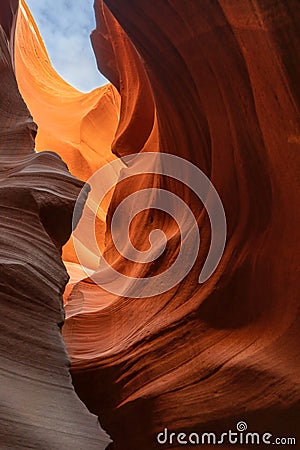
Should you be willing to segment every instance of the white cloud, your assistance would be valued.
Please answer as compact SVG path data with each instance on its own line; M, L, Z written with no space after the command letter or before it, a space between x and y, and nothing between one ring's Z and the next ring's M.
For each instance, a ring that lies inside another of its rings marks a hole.
M51 0L26 0L26 1L37 24L44 41L52 63L59 74L68 82L78 89L85 92L89 91L94 88L107 83L106 78L98 71L95 58L90 41L90 33L95 27L95 22L93 4L94 0Z

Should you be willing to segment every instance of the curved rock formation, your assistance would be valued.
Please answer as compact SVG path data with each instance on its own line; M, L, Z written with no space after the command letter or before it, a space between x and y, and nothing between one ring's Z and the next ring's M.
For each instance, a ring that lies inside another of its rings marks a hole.
M196 276L203 262L209 239L209 225L201 209L197 215L203 237L203 248L195 267L179 288L158 297L146 299L113 298L108 294L105 305L101 289L87 281L79 283L71 292L70 305L82 297L82 310L71 315L64 328L64 335L72 360L72 373L77 391L91 411L99 415L115 440L115 448L125 449L156 448L155 435L165 427L178 431L224 431L235 428L237 420L246 420L251 430L296 435L295 417L299 414L299 352L297 324L297 252L299 211L295 210L297 190L299 118L295 101L297 77L294 59L300 50L295 18L300 6L294 1L260 4L251 0L235 3L226 1L214 2L143 2L133 1L128 4L115 0L105 0L108 9L96 1L97 30L92 38L100 68L120 89L122 105L130 101L136 85L136 76L151 88L133 101L151 104L142 129L133 125L139 116L133 108L121 108L122 152L116 149L118 135L114 142L115 153L121 154L144 150L169 152L190 160L208 174L222 197L228 222L228 240L222 263L212 277L202 286L197 285ZM140 250L145 247L145 238L154 227L162 228L167 234L171 224L157 212L149 225L149 213L139 218L134 225L134 241ZM150 264L141 272L152 276L169 265L172 252L176 253L178 237L172 235L169 251L157 267ZM134 189L123 183L115 192L107 221L108 226L117 204ZM163 186L179 194L192 208L194 200L191 194L166 179ZM123 265L112 246L108 229L106 253L112 264L124 272ZM157 119L159 142L152 139L154 133L151 102L153 97ZM133 74L126 71L126 62L133 57L138 68ZM155 186L159 182L144 176L139 187ZM126 35L130 38L136 49L133 56ZM142 145L136 148L134 128ZM110 45L111 58L107 58L107 39ZM89 343L84 342L85 335L90 337ZM138 269L129 265L131 273Z
M151 277L165 270L176 257L180 243L179 227L163 212L151 208L156 192L147 204L148 210L134 218L130 233L135 246L141 251L149 248L148 235L156 228L163 230L168 240L166 250L157 263L136 264L123 259L115 248L110 229L114 213L120 202L136 189L160 187L175 193L193 210L201 231L201 248L194 267L180 285L163 294L148 298L119 297L107 292L81 273L75 274L67 293L66 319L63 334L72 363L71 371L77 393L112 436L116 450L159 449L155 436L165 428L178 432L226 432L242 419L248 423L249 431L269 432L276 436L296 436L299 412L299 351L298 302L299 210L296 206L299 186L299 114L298 69L296 58L300 50L298 27L300 4L295 0L264 1L244 0L233 2L228 0L127 2L119 0L95 0L97 24L92 40L99 68L114 84L85 95L72 90L53 72L36 29L32 31L32 17L21 15L17 33L16 60L20 90L40 128L37 140L42 151L49 145L61 154L74 173L84 179L110 159L110 149L119 157L140 152L162 152L180 156L192 162L208 176L220 194L226 213L228 228L227 243L221 263L208 281L199 286L198 276L207 254L211 235L207 213L188 188L170 178L146 174L118 184L97 228L106 258L116 270L138 277ZM94 119L85 130L90 143L85 147L82 137L91 109ZM66 124L60 119L75 110L77 116ZM135 169L135 158L122 173ZM67 261L77 264L76 256L70 253ZM93 142L99 132L99 147ZM59 102L60 98L69 98L71 102ZM107 118L104 126L101 122L102 114ZM175 443L164 448L180 448Z
M0 353L0 449L13 449L35 448L42 449L104 449L110 440L97 424L97 418L89 413L74 392L69 371L69 362L60 331L64 318L62 295L68 276L61 259L61 251L70 234L73 206L83 183L69 173L65 164L57 154L48 151L38 154L34 149L36 126L18 90L12 65L9 47L13 42L17 2L1 2L0 17L0 187L0 288L1 310Z

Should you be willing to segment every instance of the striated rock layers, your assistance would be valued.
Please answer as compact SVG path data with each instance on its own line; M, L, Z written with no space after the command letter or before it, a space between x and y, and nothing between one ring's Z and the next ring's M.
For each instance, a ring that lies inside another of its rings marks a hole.
M115 249L110 228L114 212L121 201L137 189L161 187L179 196L194 213L201 231L201 248L194 267L180 285L156 297L128 298L108 293L83 274L70 244L64 256L73 277L66 294L66 317L63 333L70 358L73 382L79 396L113 438L115 450L160 449L155 436L165 428L178 432L226 432L242 420L247 422L249 431L268 432L275 436L296 436L299 413L299 239L299 210L296 206L299 186L299 72L296 56L300 54L298 25L300 9L298 0L259 1L255 0L150 1L95 0L97 25L92 40L99 68L113 83L87 94L81 94L64 83L52 69L36 27L24 3L17 26L15 60L19 88L39 128L36 150L54 149L61 155L75 175L84 179L113 158L141 152L163 152L183 157L201 169L217 188L225 208L228 227L227 242L222 261L208 281L200 285L197 279L210 245L210 223L203 207L188 188L170 178L147 174L119 183L97 217L96 233L107 260L116 270L137 277L151 277L166 270L178 254L180 239L178 227L168 215L153 208L155 193L145 206L149 208L134 218L130 231L133 243L140 251L149 248L148 236L153 229L160 228L167 236L167 248L156 263L137 264L124 259ZM65 275L57 253L51 254L51 241L61 246L67 239L72 206L81 184L61 169L63 162L48 152L30 156L40 162L49 157L56 168L51 193L58 201L45 201L47 206L57 205L61 226L41 219L49 244L48 254L33 245L32 232L25 233L32 244L31 251L42 252L47 277L54 271L55 287ZM34 299L32 279L48 284L52 303L62 290L63 281L54 295L50 278L42 278L41 264L34 256L36 279L30 272L30 286L25 283L18 291ZM59 353L54 339L39 318L36 326L42 326L43 336L39 342L58 352L66 372L65 359L60 340ZM43 177L35 175L42 186L50 186L46 169ZM40 211L44 197L31 195ZM68 409L67 402L59 402L64 414ZM134 169L135 158L122 173ZM41 316L49 324L52 311ZM44 301L35 307L37 312L48 304ZM92 270L97 259L90 255ZM182 448L167 443L164 448ZM31 177L29 193L35 188Z
M61 251L71 232L71 220L74 203L83 183L70 174L65 164L58 155L52 152L36 153L34 149L36 126L18 90L9 50L12 46L18 2L1 2L0 7L0 208L0 288L1 310L0 345L0 448L4 450L30 448L45 449L104 449L109 441L108 436L100 429L96 417L91 415L75 394L69 371L69 362L60 331L64 318L62 295L68 276L61 259Z

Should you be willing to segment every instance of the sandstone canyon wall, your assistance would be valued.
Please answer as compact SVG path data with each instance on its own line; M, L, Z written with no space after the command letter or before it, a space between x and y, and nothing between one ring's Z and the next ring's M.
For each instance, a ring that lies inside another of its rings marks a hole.
M298 26L300 7L298 0L260 0L147 1L95 0L96 25L92 41L99 68L112 83L86 94L80 93L65 83L52 68L40 36L26 5L22 2L16 31L15 62L19 89L39 128L36 141L37 154L33 153L33 140L20 139L19 148L29 148L35 160L47 158L61 177L55 176L53 190L59 200L50 202L61 225L41 221L50 242L45 272L55 271L55 280L61 294L65 273L58 254L51 254L51 242L61 247L68 239L72 209L82 184L68 174L60 159L48 150L56 151L67 164L72 174L85 181L108 161L119 159L122 173L133 171L137 163L134 157L125 167L121 157L148 152L165 153L182 157L199 167L214 184L223 202L227 221L227 241L222 259L213 275L203 284L198 284L198 276L208 253L211 236L209 217L190 189L173 179L147 173L148 167L133 180L122 180L97 212L96 229L97 239L106 259L116 270L135 277L152 277L166 270L179 253L180 235L177 225L166 213L154 209L156 192L144 206L148 209L134 218L130 231L132 242L139 250L148 250L150 232L159 227L167 236L167 248L156 263L138 264L123 258L115 248L111 229L114 213L122 200L138 189L159 188L174 192L193 211L201 233L201 246L194 267L181 283L163 294L147 298L132 298L109 293L84 274L70 241L64 248L63 258L72 277L65 294L66 319L63 334L70 359L73 383L80 398L112 437L111 449L131 450L160 448L155 436L165 428L178 432L222 432L233 428L243 419L251 431L271 433L278 436L296 436L299 416L299 215L298 200L299 178L299 65L296 61L300 51ZM57 351L57 357L66 363L63 347L56 347L53 335L44 332L40 342ZM36 298L38 285L19 289L28 298ZM6 154L6 173L11 173L12 151ZM96 255L90 254L90 269L98 271ZM50 185L46 169L37 182ZM20 101L12 111L26 111L25 105ZM20 135L16 121L11 124L14 135ZM53 302L57 296L50 288L47 298ZM182 446L165 444L164 448L176 449ZM26 217L18 203L16 213ZM29 249L34 247L28 230ZM51 311L42 316L50 322ZM64 413L70 406L62 401Z
M110 439L98 426L96 417L91 415L75 394L69 371L69 360L66 353L60 329L64 319L62 296L68 277L61 259L61 251L70 234L73 205L83 183L70 174L65 164L57 154L50 152L36 153L34 149L36 126L18 90L12 63L12 53L15 22L18 2L1 2L0 17L0 118L1 122L0 141L0 277L1 293L0 377L0 449L36 448L41 449L98 449L105 448Z

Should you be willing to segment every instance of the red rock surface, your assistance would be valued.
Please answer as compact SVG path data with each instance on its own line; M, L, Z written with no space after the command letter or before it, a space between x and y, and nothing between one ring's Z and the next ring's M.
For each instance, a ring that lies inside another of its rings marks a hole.
M77 391L91 410L103 418L103 425L111 432L117 449L156 449L155 436L164 427L179 431L222 431L235 428L236 421L246 420L251 430L269 431L278 435L295 435L299 406L299 358L298 303L299 211L296 207L299 183L299 119L296 93L299 76L295 60L299 52L299 36L297 32L298 2L212 1L194 2L149 2L106 0L109 10L96 1L97 30L92 38L100 69L121 89L121 118L113 149L117 155L141 150L170 152L190 160L208 174L222 197L228 222L227 246L221 263L214 275L202 286L197 285L194 270L179 287L157 298L141 299L107 298L105 306L102 290L88 282L81 282L72 292L70 302L83 295L83 309L68 318L63 333L72 359L72 373ZM136 221L133 234L138 248L142 248L151 228L147 213ZM116 188L107 221L108 225L116 205L132 191L132 185ZM148 117L143 106L143 126L133 126L142 115L125 105L150 104ZM193 205L192 195L170 182L164 182L167 187ZM203 239L204 254L209 235L207 219L198 213ZM169 265L170 256L169 252L156 270L151 264L143 270L150 276ZM107 254L118 269L122 266L111 247L107 231ZM170 225L157 212L153 221L167 233ZM159 140L153 121L151 102L152 97L157 118ZM140 186L155 186L156 181L145 177ZM136 77L146 86L138 98ZM198 273L204 258L203 252L195 265ZM171 251L176 252L176 239L173 235ZM134 128L141 144L136 147ZM137 51L127 42L127 34ZM135 64L128 63L134 57ZM113 20L112 13L120 25Z
M43 151L46 145L59 152L77 176L85 179L108 159L111 151L118 156L147 151L175 154L192 162L209 176L222 198L228 223L227 243L222 260L213 276L203 285L198 285L198 275L205 259L210 241L210 225L205 212L188 189L170 179L144 175L132 182L122 182L116 187L108 208L106 203L98 230L106 224L106 236L100 239L107 259L116 269L135 276L153 276L166 269L177 253L180 240L178 229L162 212L150 210L137 216L130 229L136 248L145 249L150 230L161 228L168 238L167 250L157 265L125 263L113 246L110 225L117 204L137 188L160 186L179 195L194 212L201 230L201 250L193 270L180 285L157 297L137 299L119 297L108 293L88 279L84 279L74 255L71 251L66 259L71 265L74 276L67 292L66 319L63 334L72 363L71 371L76 391L92 413L98 415L102 424L114 440L113 449L134 450L160 448L155 437L165 427L178 432L221 432L233 429L238 421L246 420L250 431L270 432L275 436L296 436L299 413L299 227L298 191L299 187L299 93L298 89L300 48L298 28L300 5L297 0L258 1L254 0L155 1L150 2L111 0L95 1L97 24L92 40L99 68L115 84L83 96L66 87L46 61L46 73L40 72L44 62L31 56L42 55L41 40L34 41L29 22L21 18L23 33L17 34L16 61L19 87L31 112L41 126L37 139ZM78 117L66 124L60 121L63 106L58 99L63 94L73 99L66 107L67 112L78 105ZM101 124L101 104L106 101L102 89L118 98L117 106L105 111L106 125ZM81 127L91 108L93 112L93 126L86 128L85 136L92 137L88 149L82 143ZM98 133L104 140L103 153L92 144ZM35 73L41 74L39 84ZM178 448L172 444L163 448ZM92 157L89 148L95 148Z

